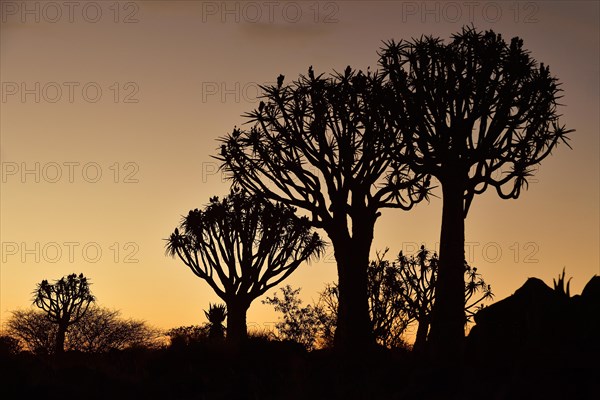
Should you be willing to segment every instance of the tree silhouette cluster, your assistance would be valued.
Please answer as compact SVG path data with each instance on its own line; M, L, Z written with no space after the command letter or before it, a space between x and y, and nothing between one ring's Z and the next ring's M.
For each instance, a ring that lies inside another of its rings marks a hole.
M92 353L103 353L114 350L123 350L128 348L141 347L149 348L158 345L159 331L150 327L143 321L121 318L120 312L96 305L95 298L91 293L89 280L82 274L70 274L50 283L44 279L35 287L33 303L41 310L14 310L7 322L7 337L17 342L19 348L37 354L62 354L65 350Z
M547 66L534 60L517 37L507 42L500 34L466 27L446 41L430 36L384 43L378 54L378 70L359 71L349 67L328 75L312 70L291 81L280 75L274 85L261 86L264 95L256 109L243 115L246 124L219 138L220 153L214 154L233 185L226 197L211 197L207 205L189 211L166 240L166 255L180 260L192 273L203 280L225 304L210 304L204 315L209 322L159 332L140 321L121 318L119 312L96 305L86 276L72 274L50 283L45 279L35 288L33 302L40 310L15 310L7 323L8 335L0 336L0 364L3 393L12 397L59 396L85 392L95 398L106 398L118 392L127 397L166 398L312 398L444 398L515 397L569 398L598 391L597 372L600 301L600 277L593 277L580 295L572 296L564 271L554 282L554 291L537 278L530 278L515 294L484 309L482 305L494 295L478 270L465 262L465 222L475 197L491 188L502 199L517 199L538 166L560 143L568 145L570 131L559 120L560 85ZM411 210L421 202L439 196L442 202L439 256L423 247L416 254L387 259L388 248L370 257L376 224L384 209ZM315 230L324 231L332 247L338 274L337 282L326 284L317 301L306 305L300 300L300 290L287 285L263 301L281 315L274 338L268 331L249 336L246 315L253 301L285 281L303 264L321 257L327 244ZM546 383L564 375L592 386L583 388L568 381L557 390ZM416 325L416 337L411 353L407 352L406 331ZM581 365L595 368L589 380L583 371L570 368ZM476 322L465 341L465 328L472 320ZM40 355L53 354L59 357L32 357L21 349ZM544 381L529 391L531 378ZM336 351L308 351L332 346ZM377 345L396 351L374 351ZM482 375L480 365L492 367ZM381 384L401 379L400 385Z
M226 308L210 306L208 313L210 337L237 345L247 338L246 314L253 300L287 279L303 262L319 258L326 244L312 228L321 229L327 234L336 260L338 283L327 292L337 298L334 343L342 351L367 350L377 342L389 346L399 341L408 321L419 321L416 349L427 343L431 355L443 362L459 362L463 353L465 324L473 315L472 295L481 290L486 298L492 295L476 271L465 264L465 220L475 196L492 187L502 199L517 199L537 167L572 132L559 122L560 85L547 66L534 60L518 37L508 41L493 31L482 32L467 26L446 41L430 36L384 43L378 54L379 70L359 71L350 67L327 76L312 69L290 82L281 74L274 85L262 86L264 95L257 108L243 115L247 128L237 128L219 139L220 151L215 157L232 182L231 192L221 200L214 196L204 208L191 210L167 240L166 253L179 259L223 300ZM369 260L376 222L385 208L408 211L434 193L437 185L441 188L442 208L439 258L429 258L423 251L414 258L402 257L391 263L378 254L374 262ZM55 352L62 352L67 328L82 319L93 300L85 277L72 274L52 284L44 280L37 288L34 301L57 326ZM293 302L296 293L291 289L284 293L284 302L271 302L291 318L282 332L312 346L292 325L303 314L312 315L309 308ZM333 330L331 322L318 316L322 324Z
M561 89L545 64L538 64L523 47L522 39L514 38L508 43L494 31L481 32L467 26L447 43L438 38L425 36L407 41L387 41L379 54L381 71L356 71L349 67L344 72L325 77L309 69L308 74L286 85L281 75L275 85L263 86L264 98L256 109L245 115L249 129L235 128L232 133L221 138L221 151L217 158L235 185L268 199L299 208L308 213L312 225L325 231L331 241L338 267L339 302L336 344L339 348L364 348L375 340L369 315L367 273L375 223L382 208L410 209L428 196L434 188L430 183L433 178L441 187L443 206L441 224L436 303L431 316L431 352L442 362L459 360L463 351L465 321L464 263L465 220L474 197L492 186L502 199L517 198L537 166L561 143L567 143L569 130L560 124L558 109Z
M367 286L367 268L375 223L382 208L399 208L407 210L427 196L428 180L419 175L413 175L407 165L397 162L389 153L400 152L405 145L398 129L390 129L390 95L379 73L355 71L349 67L342 73L337 73L330 77L315 74L311 67L307 76L303 76L289 85L283 85L283 77L279 77L277 86L263 86L266 103L262 102L256 110L245 115L253 126L247 130L236 129L229 135L220 139L223 143L219 159L235 184L269 199L302 209L310 215L312 225L325 231L331 241L338 267L340 305L336 340L340 348L363 347L373 342L368 313Z
M368 271L369 279L369 309L372 327L377 343L388 348L406 347L405 334L409 326L415 322L418 326L413 349L417 352L422 352L427 344L433 306L436 299L435 283L438 272L438 261L437 254L429 252L423 245L418 253L406 257L401 251L395 261L386 260L388 249L376 253L376 259L371 261ZM280 289L282 297L267 297L263 303L273 306L275 311L281 313L283 319L275 325L280 338L295 341L304 345L309 350L315 347L326 347L332 343L333 335L337 322L337 310L339 302L338 287L336 283L330 283L320 292L318 301L303 307L299 296L300 288L294 289L288 285ZM483 301L493 299L491 286L486 284L476 267L472 267L465 263L465 309L469 323L477 311L483 308Z
M430 329L432 312L436 301L436 282L438 278L439 262L438 255L429 251L422 245L420 251L409 257L400 252L397 259L397 265L392 263L392 267L396 272L400 288L399 293L410 321L416 321L418 325L414 346L415 351L423 351L428 340ZM466 322L471 322L475 313L483 307L483 301L493 299L493 294L490 285L486 284L476 267L472 267L464 262L464 309L467 317Z

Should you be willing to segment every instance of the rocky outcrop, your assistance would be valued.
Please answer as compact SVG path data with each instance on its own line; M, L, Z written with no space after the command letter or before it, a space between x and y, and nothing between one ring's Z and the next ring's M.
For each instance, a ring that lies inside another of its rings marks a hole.
M538 278L530 278L514 294L479 311L475 317L476 324L469 334L467 342L468 358L473 361L503 366L522 365L565 365L592 366L597 364L600 351L600 277L594 276L585 287L581 295L569 297L563 293L554 290Z

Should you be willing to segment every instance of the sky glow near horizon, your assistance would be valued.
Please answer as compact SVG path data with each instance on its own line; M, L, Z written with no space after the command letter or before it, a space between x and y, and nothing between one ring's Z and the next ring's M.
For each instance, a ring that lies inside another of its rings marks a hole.
M498 301L511 294L529 277L539 277L550 285L564 267L576 295L594 274L600 274L599 132L600 16L598 2L421 2L313 1L283 2L117 1L71 2L6 1L1 3L0 48L0 154L2 165L0 228L2 250L0 292L0 320L3 325L11 310L31 306L31 292L42 279L54 280L72 272L83 273L92 281L92 291L101 305L121 310L124 316L145 320L159 329L204 323L209 302L220 302L210 288L178 260L165 257L163 243L189 209L203 207L213 195L227 195L228 187L212 157L220 144L215 140L245 122L240 115L258 106L259 84L273 83L281 73L289 83L312 66L317 73L377 67L377 52L384 40L433 35L447 40L467 24L501 33L506 40L518 35L536 60L544 63L563 85L562 123L577 131L570 135L572 150L561 144L539 167L528 188L518 200L501 200L492 190L474 198L466 223L466 257L492 287ZM423 244L434 250L439 240L441 201L437 197L409 212L385 209L376 226L372 254L389 246L390 255L415 252ZM302 266L284 283L301 288L304 302L316 300L325 283L337 280L331 246L320 261ZM247 316L250 327L272 326L278 316L257 298Z

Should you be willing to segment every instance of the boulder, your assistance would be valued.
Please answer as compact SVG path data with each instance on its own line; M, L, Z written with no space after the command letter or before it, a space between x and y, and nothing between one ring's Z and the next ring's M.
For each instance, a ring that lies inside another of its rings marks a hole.
M538 278L530 278L514 294L479 311L475 316L476 325L472 329L467 340L468 356L471 360L503 366L526 365L579 365L596 363L600 333L600 277L594 277L586 286L581 296L568 297L564 294L554 290Z

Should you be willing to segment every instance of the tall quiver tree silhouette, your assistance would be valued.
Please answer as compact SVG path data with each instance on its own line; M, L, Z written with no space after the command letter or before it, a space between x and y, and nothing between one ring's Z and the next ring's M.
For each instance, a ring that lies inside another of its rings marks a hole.
M265 94L257 109L244 115L253 126L248 130L234 129L232 133L222 138L221 154L217 158L234 183L253 193L263 193L268 198L308 211L313 226L324 229L331 240L337 264L339 283L338 324L335 335L335 346L341 350L366 348L375 342L369 318L367 286L367 271L375 224L383 207L407 209L426 197L428 182L421 176L410 175L410 170L389 157L387 152L399 152L404 145L398 128L390 129L390 99L379 73L355 71L349 67L342 73L336 73L330 77L315 76L311 66L307 75L287 85L283 85L284 77L280 75L275 85L261 87Z
M491 185L502 199L517 198L537 164L547 157L559 142L567 143L567 134L573 131L559 124L557 108L561 90L556 78L551 75L548 67L536 62L523 47L523 40L514 37L508 44L494 31L479 32L472 28L463 28L448 44L435 37L422 37L411 41L387 42L380 53L380 64L395 95L394 113L399 119L398 125L405 125L407 117L413 129L404 133L412 144L396 155L416 172L434 175L442 186L443 204L437 295L432 317L431 334L432 351L443 361L460 361L464 338L464 257L465 219L474 196L482 193Z
M311 232L307 218L296 216L294 209L283 204L274 204L257 195L249 195L245 192L234 190L222 200L214 196L204 210L192 209L166 241L167 255L180 258L194 274L206 281L220 298L227 304L227 342L236 347L247 337L246 313L252 301L287 278L303 262L320 255L326 246L316 233Z
M64 352L64 348L65 336L69 326L78 322L83 318L89 307L96 300L90 291L90 285L86 277L82 274L72 274L63 277L51 284L45 280L38 284L34 294L33 304L45 311L48 319L57 325L57 329L55 345L55 352L60 353Z

